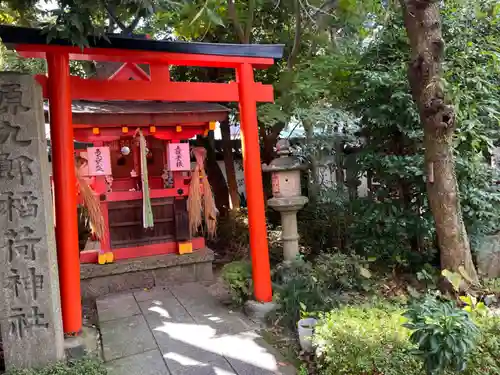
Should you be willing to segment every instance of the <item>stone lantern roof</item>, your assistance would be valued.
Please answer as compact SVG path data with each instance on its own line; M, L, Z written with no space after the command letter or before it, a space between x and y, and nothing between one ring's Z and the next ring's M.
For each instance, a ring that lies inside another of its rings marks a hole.
M288 140L282 139L277 144L277 152L279 157L275 159L268 164L263 164L262 168L264 172L273 172L284 171L301 170L306 169L307 165L301 162L301 161L298 157L291 155L290 146Z

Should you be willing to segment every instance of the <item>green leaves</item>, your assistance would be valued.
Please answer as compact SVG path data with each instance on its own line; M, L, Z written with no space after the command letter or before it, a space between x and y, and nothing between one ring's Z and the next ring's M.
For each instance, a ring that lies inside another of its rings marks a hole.
M479 329L470 318L468 313L455 307L451 302L443 302L430 295L423 301L418 301L402 315L409 320L403 326L412 331L409 340L415 347L412 353L422 359L424 368L429 375L436 374L443 374L447 369L461 372L465 370L470 355L475 348L479 333Z
M210 9L207 9L207 15L210 21L214 24L220 26L224 26L224 23L221 17L215 12Z
M252 276L252 268L250 263L245 261L235 261L225 265L222 270L222 278L230 289L233 302L237 305L241 305L249 299L253 295Z
M76 361L68 361L68 363L63 362L55 364L39 369L28 369L8 371L6 375L106 375L108 372L102 363L93 358L84 358Z

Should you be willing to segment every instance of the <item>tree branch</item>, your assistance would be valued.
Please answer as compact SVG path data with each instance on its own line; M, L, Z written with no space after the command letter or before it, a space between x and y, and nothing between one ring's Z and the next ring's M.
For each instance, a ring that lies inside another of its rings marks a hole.
M285 127L285 123L280 121L273 125L270 132L269 132L268 136L275 138L277 138L281 132L284 128Z
M287 66L288 70L292 69L295 63L296 58L299 52L301 39L302 30L301 19L301 8L298 0L294 0L295 12L295 16L296 20L294 41L292 49L287 61Z
M235 6L234 0L228 0L228 12L231 19L237 35L240 41L240 43L245 43L245 35L242 27L239 21Z
M255 8L255 0L249 0L248 5L248 20L245 26L244 39L244 43L248 44L249 43L250 43L252 28L253 28L253 24Z
M135 18L131 23L126 29L122 31L123 32L121 33L126 35L130 33L135 29L142 18L142 16L139 11Z
M106 4L105 7L106 10L111 19L121 30L125 30L126 28L126 27L118 18L113 8L108 4Z
M122 22L119 20L116 14L114 7L106 3L105 8L110 18L110 27L115 24L121 29L121 34L123 35L127 35L131 33L135 29L142 18L141 12L138 10L134 19L130 24L131 25L127 26Z

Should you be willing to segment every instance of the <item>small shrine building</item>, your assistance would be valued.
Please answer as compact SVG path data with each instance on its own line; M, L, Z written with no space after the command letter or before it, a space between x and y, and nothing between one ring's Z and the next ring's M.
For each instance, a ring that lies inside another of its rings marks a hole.
M99 195L109 234L100 247L116 261L159 254L190 252L204 246L204 238L191 237L187 222L186 199L189 193L190 167L189 139L196 135L205 135L214 128L215 122L227 118L227 109L218 103L239 102L243 161L247 197L254 292L256 299L262 302L271 301L272 297L256 105L260 102L274 101L272 86L254 82L254 70L270 67L283 53L283 45L241 45L161 41L111 35L106 38L89 37L89 46L82 49L63 39L54 39L47 43L46 33L39 29L0 25L0 36L4 44L13 49L22 57L47 59L48 74L36 77L42 88L44 97L49 100L56 236L64 333L79 333L82 325L80 270L81 261L93 263L99 260L99 250L79 255L76 209L78 201L76 178L74 140L92 143L93 147L78 153L88 161L87 176L94 178L94 190ZM236 82L219 83L205 82L179 82L170 80L170 67L175 65L235 69ZM112 74L86 79L70 75L69 60L90 60L117 64ZM151 217L154 224L144 232L145 217L142 203L146 195L151 202ZM141 166L146 166L146 179L139 180Z

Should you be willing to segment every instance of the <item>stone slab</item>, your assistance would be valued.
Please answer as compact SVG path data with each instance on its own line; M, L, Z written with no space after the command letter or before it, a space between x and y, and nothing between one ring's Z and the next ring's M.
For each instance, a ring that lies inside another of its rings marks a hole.
M174 298L170 291L167 287L154 287L154 288L135 291L133 294L137 302L149 301L154 299L163 298L167 296Z
M155 286L168 286L174 283L187 283L196 281L196 271L195 264L191 264L187 265L177 266L175 267L161 268L153 270L153 274L155 283Z
M140 272L134 272L87 279L82 280L81 284L82 296L85 298L96 298L110 294L128 291L136 289L150 288L154 287L154 279L152 271L142 271ZM107 265L99 267L107 268Z
M291 364L287 363L278 351L276 350L255 332L251 331L242 334L230 336L226 338L226 345L224 345L224 356L239 375L296 375L296 370Z
M476 249L476 257L478 269L479 273L484 277L491 278L495 278L500 277L500 234L493 235L485 236L480 239L479 243Z
M108 362L106 366L109 375L171 375L171 372L167 368L161 354L158 350L153 350L138 354Z
M222 349L214 339L214 332L207 327L197 325L194 323L183 323L163 322L163 325L155 325L156 329L153 330L153 334L160 350L164 356L171 355L181 356L185 358L195 359L202 362L216 362L222 358ZM171 368L168 361L169 368Z
M163 356L172 375L237 375L226 360L220 356L214 360L208 361L194 357L188 357L175 352L171 352Z
M57 262L50 179L41 88L32 76L13 73L1 72L0 77L0 285L0 330L2 334L3 353L7 369L14 368L40 367L64 359L64 345L60 304Z
M120 294L107 296L99 299L98 298L96 302L99 319L100 322L104 322L116 319L128 317L141 314L141 311L132 293L128 293L126 294Z
M160 321L166 321L178 323L189 323L194 321L182 304L174 297L170 291L166 290L165 291L162 296L160 293L154 293L155 297L152 299L138 302L141 312L146 318L151 317L160 319L152 321L156 324ZM139 294L139 298L145 295Z
M138 304L146 322L141 327L153 336L156 348L161 355L171 375L296 375L296 370L284 361L281 355L273 348L254 330L248 329L253 324L241 313L231 313L216 301L203 286L194 284L185 284L162 288L156 288L146 291L134 291L133 295ZM110 330L108 324L130 319L137 319L139 315L102 323L102 337L106 360L106 348L114 344L109 341L109 333L115 335L114 342L127 342L135 348L138 335L136 328L127 332L117 324ZM138 355L134 353L130 356L110 362L126 363L122 367L118 367L111 375L150 374L145 370L141 370L141 364L144 353ZM134 359L137 372L132 369L132 365L126 365L128 357ZM144 344L141 350L147 354L152 350L144 350ZM155 353L154 363L158 363L158 357ZM157 365L152 365L154 372ZM123 356L122 348L119 355Z
M108 265L86 264L81 265L81 281L82 297L87 298L96 298L110 294L139 289L150 289L156 286L166 287L175 283L184 283L196 281L201 282L209 282L213 280L212 262L214 257L213 250L207 248L183 255L171 254L118 261Z
M212 327L197 324L188 312L170 292L153 300L138 302L147 322L160 349L163 354L178 355L184 358L193 358L205 362L215 362L221 358L221 352L217 352L217 348L211 341L216 332Z
M129 317L100 323L101 335L102 339L104 360L109 361L120 358L149 351L157 348L156 343L142 314Z
M213 265L212 260L211 262L207 262L201 263L196 264L195 267L196 281L199 282L210 282L214 280L213 267Z
M218 335L229 334L235 334L259 328L258 325L240 313L229 310L213 297L208 292L204 287L196 283L189 283L191 284L176 285L169 287L173 294L186 309L196 322L197 324L206 325L216 330Z
M212 263L214 259L214 253L211 249L205 248L193 252L189 254L180 255L176 254L169 254L123 260L118 261L104 266L96 264L81 264L81 279L84 280L93 278L141 271L150 270L180 266L205 262Z

